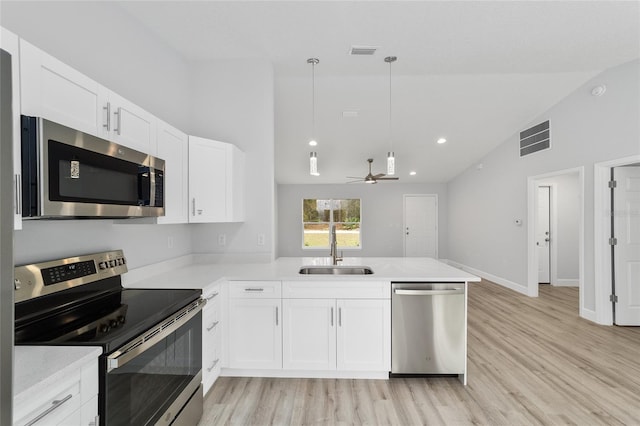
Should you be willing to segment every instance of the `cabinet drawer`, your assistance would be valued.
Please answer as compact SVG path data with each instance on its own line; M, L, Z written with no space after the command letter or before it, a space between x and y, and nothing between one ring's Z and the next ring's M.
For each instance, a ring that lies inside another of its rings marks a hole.
M337 299L390 299L390 282L384 281L338 281L332 280L330 281L284 281L282 285L282 297L292 299L319 298L326 299L330 298Z
M18 419L14 423L15 426L21 426L30 424L35 426L54 425L60 424L63 420L70 416L80 408L82 404L80 392L80 374L75 377L63 387L57 387L39 395L30 402L21 406L15 407L14 419Z
M281 298L281 281L229 281L229 298Z

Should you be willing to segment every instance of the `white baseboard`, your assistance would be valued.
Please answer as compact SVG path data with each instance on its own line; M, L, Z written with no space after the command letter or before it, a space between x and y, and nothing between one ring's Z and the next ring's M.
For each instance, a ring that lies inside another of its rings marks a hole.
M553 286L574 287L579 287L579 279L558 279L553 283L552 284Z
M248 369L222 368L220 376L227 377L260 377L283 378L323 378L346 379L389 379L389 371L350 371L328 370L299 370L271 369L267 370L263 369Z
M580 310L579 314L582 318L586 319L595 323L598 323L597 318L596 311L587 309L581 307ZM600 323L598 324L605 325L613 325L611 324L604 324Z
M498 284L522 294L528 295L528 289L527 285L523 285L489 273L459 263L448 259L439 259L442 261L452 266L466 271Z

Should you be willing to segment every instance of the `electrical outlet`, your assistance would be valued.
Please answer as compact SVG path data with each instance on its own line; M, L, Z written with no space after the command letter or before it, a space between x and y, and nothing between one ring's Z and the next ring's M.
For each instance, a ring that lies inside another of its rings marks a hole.
M265 244L265 234L260 233L258 234L257 235L257 245L260 246L264 246Z
M221 246L225 246L226 244L226 235L224 234L219 234L218 237L218 245Z
M167 247L170 249L174 247L174 238L171 236L169 236L167 240Z

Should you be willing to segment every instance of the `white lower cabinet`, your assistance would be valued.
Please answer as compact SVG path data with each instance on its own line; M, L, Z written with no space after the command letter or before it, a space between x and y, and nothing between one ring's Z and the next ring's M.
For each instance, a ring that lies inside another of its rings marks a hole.
M43 388L31 393L26 397L20 397L14 407L14 426L32 425L36 426L62 425L67 426L99 425L98 410L98 362L97 358L81 366L81 367L72 374L68 375L53 386Z
M280 281L231 281L229 285L228 318L228 344L229 358L228 367L239 369L282 369L282 309L280 287Z
M332 299L283 299L283 369L310 370L325 370L336 369L336 301Z
M336 366L338 370L353 371L390 371L391 316L390 307L390 300L337 300L338 323L337 332L337 355Z
M205 395L219 376L222 363L222 350L221 297L221 285L215 285L204 289L203 296L207 301L203 310L203 339L202 344L203 352L202 356L203 372L203 391Z
M231 370L276 370L264 374L289 376L297 374L313 376L315 370L320 377L344 377L352 374L361 377L384 374L390 371L391 357L391 322L390 282L290 281L283 281L281 289L261 282L230 282L229 284L228 317L228 336L229 360L227 367Z
M283 367L287 369L308 370L375 371L389 371L390 363L390 300L283 299Z

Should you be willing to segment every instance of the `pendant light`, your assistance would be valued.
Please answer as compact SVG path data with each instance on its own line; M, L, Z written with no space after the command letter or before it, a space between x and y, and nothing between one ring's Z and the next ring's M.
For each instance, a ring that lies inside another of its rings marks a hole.
M391 82L391 64L397 60L397 56L388 56L383 60L389 64L389 140L390 150L387 157L387 175L395 175L395 158L393 149L392 128L392 121Z
M317 152L311 152L310 155L310 165L309 163L310 169L310 175L315 176L319 176L317 165Z
M309 145L313 147L317 146L317 142L315 139L315 134L316 130L315 125L315 66L319 63L319 59L315 58L307 58L307 63L311 64L312 68L312 133ZM313 151L310 154L309 165L310 171L310 175L315 176L319 176L317 165L317 152Z

